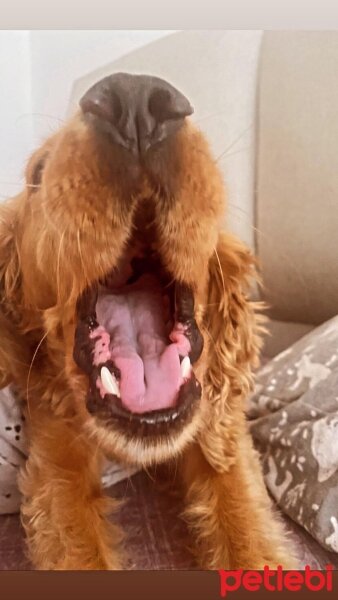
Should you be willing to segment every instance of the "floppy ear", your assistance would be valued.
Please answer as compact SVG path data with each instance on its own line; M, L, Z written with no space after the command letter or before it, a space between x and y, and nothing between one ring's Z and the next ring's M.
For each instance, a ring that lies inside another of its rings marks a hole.
M16 230L17 226L16 209L16 200L14 199L0 205L0 389L15 379L15 373L20 367L24 361L25 357L25 346L17 327L17 309L20 302L19 293L21 287L20 264L16 241Z
M255 259L247 248L237 239L226 234L221 234L214 254L209 262L209 286L206 327L209 344L208 363L204 383L204 391L209 405L206 424L200 439L201 446L207 460L219 472L226 471L234 461L237 437L242 425L244 426L244 401L253 385L252 369L257 366L261 340L260 334L264 331L263 323L265 319L256 312L263 307L262 303L250 301L247 296L252 290L252 283L259 280L256 269Z

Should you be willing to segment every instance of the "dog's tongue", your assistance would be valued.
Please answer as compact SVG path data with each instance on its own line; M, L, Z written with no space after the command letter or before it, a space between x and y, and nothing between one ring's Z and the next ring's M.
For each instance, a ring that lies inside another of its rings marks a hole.
M131 412L142 413L171 407L175 405L179 389L183 382L179 356L186 356L189 350L189 342L182 336L178 336L175 343L168 343L168 327L169 315L168 296L163 296L161 287L157 279L151 275L144 275L134 284L126 286L117 292L105 292L100 294L96 308L98 321L110 334L110 344L111 358L121 372L120 387L121 402Z

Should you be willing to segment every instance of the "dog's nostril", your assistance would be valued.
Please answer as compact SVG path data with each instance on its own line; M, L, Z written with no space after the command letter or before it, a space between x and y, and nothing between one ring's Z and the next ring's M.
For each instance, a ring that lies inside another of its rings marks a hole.
M156 89L150 95L148 106L150 114L152 115L157 122L163 122L169 119L176 119L183 118L188 115L191 114L192 110L189 103L186 98L179 93L175 94L171 93L168 90Z
M112 114L111 119L116 124L118 124L122 117L123 112L123 108L121 100L117 93L113 92L111 94L110 102Z
M80 105L83 112L93 114L109 122L117 124L121 118L123 110L121 101L117 93L107 87L96 84L86 93L80 101Z

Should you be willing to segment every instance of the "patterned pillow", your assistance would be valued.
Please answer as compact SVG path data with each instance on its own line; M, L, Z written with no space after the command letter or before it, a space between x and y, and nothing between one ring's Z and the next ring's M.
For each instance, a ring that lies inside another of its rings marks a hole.
M282 510L311 534L326 550L338 552L338 316L310 333L273 359L258 372L255 392L249 400L248 413L252 435L258 448L261 452L264 475L268 489Z

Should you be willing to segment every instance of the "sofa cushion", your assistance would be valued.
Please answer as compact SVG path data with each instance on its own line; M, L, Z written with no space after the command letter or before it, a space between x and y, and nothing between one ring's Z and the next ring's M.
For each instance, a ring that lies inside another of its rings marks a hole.
M314 329L314 325L299 323L278 321L271 319L266 326L267 332L264 338L264 346L262 350L262 359L265 361L274 357L281 352L286 349L313 329Z
M338 144L338 32L275 32L265 32L262 45L259 84L257 183L257 236L258 252L262 263L265 286L265 298L272 307L271 317L279 320L319 324L337 314L338 282L338 267L336 244L338 225L338 171L337 166Z

